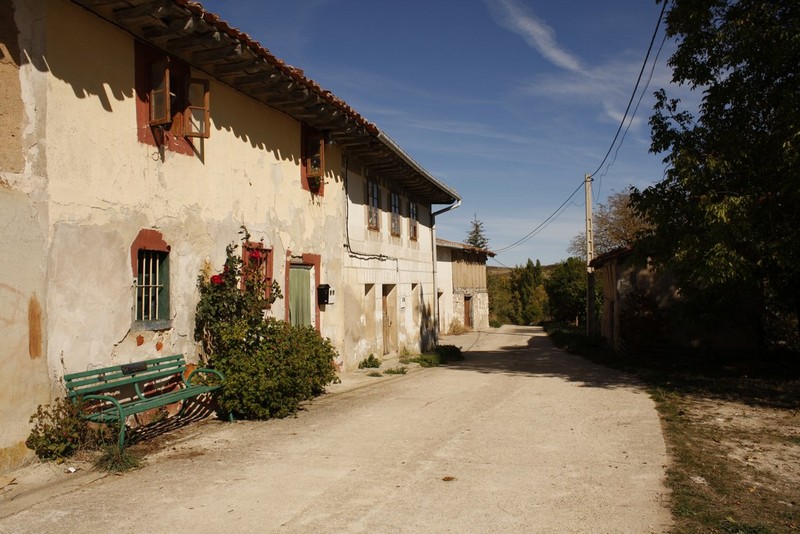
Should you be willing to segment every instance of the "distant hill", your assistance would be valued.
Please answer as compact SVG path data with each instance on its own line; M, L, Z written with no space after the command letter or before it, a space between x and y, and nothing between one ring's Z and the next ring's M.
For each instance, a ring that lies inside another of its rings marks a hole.
M508 267L494 266L487 266L487 276L496 276L501 277L510 276L513 269ZM551 265L542 265L542 270L543 276L548 277L552 271L556 267L556 263Z

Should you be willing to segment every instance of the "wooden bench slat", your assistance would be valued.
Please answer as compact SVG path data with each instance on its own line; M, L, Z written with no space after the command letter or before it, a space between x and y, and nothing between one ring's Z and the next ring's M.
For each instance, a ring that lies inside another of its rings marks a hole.
M65 375L65 380L69 379L72 380L87 377L93 377L102 374L109 374L117 373L121 374L121 365L129 365L127 364L123 364L119 365L116 365L68 374ZM130 364L137 363L147 363L149 367L159 366L173 362L179 365L185 365L184 358L181 354L174 355L147 360L142 360L138 362L129 362Z
M86 394L93 393L97 391L110 391L131 384L155 381L169 377L182 374L186 370L185 366L179 368L163 370L159 372L138 374L112 380L96 380L92 382L84 381L77 383L73 382L68 384L68 388L76 394Z

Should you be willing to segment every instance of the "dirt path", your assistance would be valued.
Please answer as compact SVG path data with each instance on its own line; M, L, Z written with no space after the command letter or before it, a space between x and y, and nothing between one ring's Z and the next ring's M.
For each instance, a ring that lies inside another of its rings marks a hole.
M625 376L600 368L553 348L538 328L506 328L441 340L468 349L465 362L389 378L349 377L295 418L262 422L205 422L179 431L164 448L148 457L146 468L120 476L84 476L86 482L61 491L41 492L23 486L3 494L0 503L0 533L121 532L442 532L665 532L670 524L662 483L667 456L653 401Z

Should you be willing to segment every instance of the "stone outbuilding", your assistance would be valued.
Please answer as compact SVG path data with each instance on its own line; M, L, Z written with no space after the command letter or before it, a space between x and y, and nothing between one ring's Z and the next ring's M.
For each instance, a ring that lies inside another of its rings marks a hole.
M488 258L496 255L491 251L477 248L468 244L460 243L437 238L437 283L439 302L439 326L442 333L457 332L463 329L484 328L489 327L489 298L487 288L486 265Z

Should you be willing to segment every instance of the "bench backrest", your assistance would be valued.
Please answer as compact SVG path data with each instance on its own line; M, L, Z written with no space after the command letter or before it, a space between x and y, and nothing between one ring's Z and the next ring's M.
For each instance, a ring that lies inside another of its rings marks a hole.
M68 398L74 398L84 395L95 394L119 389L132 384L161 380L182 373L187 369L183 354L178 354L159 358L68 374L63 376Z

